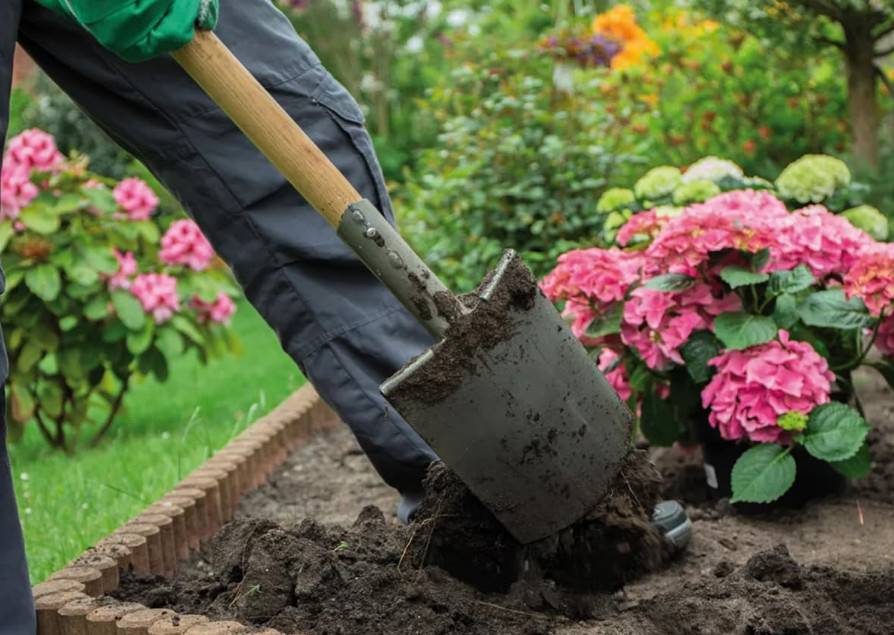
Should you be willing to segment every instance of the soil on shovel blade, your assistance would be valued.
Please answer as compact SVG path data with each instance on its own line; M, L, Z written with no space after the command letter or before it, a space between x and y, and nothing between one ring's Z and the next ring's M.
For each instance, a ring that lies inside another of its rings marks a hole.
M811 502L803 508L774 510L761 515L740 515L726 501L707 498L698 452L652 451L651 460L665 477L662 483L640 453L633 453L605 502L577 527L524 549L515 544L446 469L435 465L428 478L428 494L417 521L405 528L394 520L396 497L380 480L346 429L320 436L295 452L269 483L243 500L236 516L174 579L126 575L117 597L145 604L276 628L286 633L403 634L639 634L718 633L783 634L891 633L894 622L894 397L875 376L859 376L861 397L874 430L869 441L874 463L872 474L842 494ZM694 538L687 552L669 560L643 517L657 496L682 499L694 524Z

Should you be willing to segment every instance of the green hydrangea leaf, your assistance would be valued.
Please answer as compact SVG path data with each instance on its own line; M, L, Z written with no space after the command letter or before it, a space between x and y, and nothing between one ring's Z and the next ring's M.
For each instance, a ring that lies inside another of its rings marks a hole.
M834 402L815 407L811 412L806 430L803 435L802 443L807 451L816 458L830 462L847 460L854 456L863 444L870 428L857 411L844 404Z
M796 268L789 271L776 271L771 274L768 288L768 292L773 295L790 294L795 294L807 289L814 284L816 280L812 272L804 265L798 265Z
M737 461L733 468L731 482L733 495L730 502L770 503L780 498L793 485L796 474L796 465L789 450L774 444L761 444L747 450Z
M673 292L682 291L688 289L694 285L695 281L693 277L683 274L665 274L650 279L644 285L646 288L660 291Z
M46 302L50 302L54 300L58 297L61 290L61 277L58 269L50 264L41 264L27 271L25 275L25 281L27 286L33 293Z
M131 331L139 331L144 327L146 320L146 316L140 301L128 292L121 291L117 291L112 294L112 303L119 318L124 325Z
M771 277L768 273L756 272L737 266L729 266L720 271L720 278L729 285L733 289L748 285L759 284L765 282Z
M868 327L872 322L872 318L869 314L862 300L856 297L848 299L840 288L816 292L809 295L799 308L799 315L806 325L847 330Z
M682 346L680 350L690 376L696 384L706 383L712 375L712 369L707 362L718 355L720 351L720 344L716 337L709 331L697 331L691 335L688 341Z
M715 320L714 328L717 338L728 348L739 350L766 343L774 339L778 331L776 323L769 317L739 311L720 314Z
M832 467L847 477L853 479L858 479L867 476L871 470L871 457L868 445L864 443L853 457L845 460L831 462Z

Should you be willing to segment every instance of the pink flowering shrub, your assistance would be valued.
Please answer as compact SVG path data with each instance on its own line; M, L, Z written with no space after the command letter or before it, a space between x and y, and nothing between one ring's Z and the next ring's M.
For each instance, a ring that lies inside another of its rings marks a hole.
M894 250L819 204L791 210L769 189L738 188L705 197L704 201L676 208L652 208L630 214L616 230L614 247L579 249L563 254L541 285L548 298L560 303L576 337L597 352L597 365L620 396L637 412L641 431L654 445L689 444L701 438L700 421L717 430L722 439L747 446L732 473L733 501L769 502L781 496L794 481L795 463L791 453L796 446L853 478L868 473L867 426L860 414L845 403L852 392L852 371L864 364L877 368L890 382L894 381ZM628 201L635 194L616 189L611 196Z
M147 184L140 179L132 177L123 180L114 187L113 194L116 202L130 220L148 220L159 204L159 199Z
M165 263L171 265L185 265L196 271L202 271L208 267L214 255L213 248L194 221L185 219L173 222L162 238L159 258Z
M99 437L112 423L134 374L150 374L164 381L171 360L193 348L202 359L227 351L232 342L226 326L234 311L235 286L226 270L214 264L212 247L191 220L170 221L156 213L159 199L145 182L131 177L118 183L88 172L84 157L64 158L50 135L31 129L9 140L4 156L0 176L0 250L7 279L0 315L8 345L11 370L7 390L11 426L35 425L52 445L70 450L78 434L95 429Z

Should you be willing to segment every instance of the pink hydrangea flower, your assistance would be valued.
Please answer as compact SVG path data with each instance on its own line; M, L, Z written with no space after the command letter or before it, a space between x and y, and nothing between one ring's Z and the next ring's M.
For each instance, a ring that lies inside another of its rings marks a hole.
M39 129L31 129L23 132L8 141L4 163L9 163L22 168L28 172L32 170L43 171L50 171L58 167L63 162L63 156L58 150L53 136Z
M598 367L602 372L607 381L618 394L621 399L626 402L631 398L632 392L624 365L620 361L620 356L614 350L608 349L604 349L600 354L598 360Z
M777 245L771 246L772 270L788 270L804 263L820 280L831 274L844 274L852 268L864 250L875 242L868 234L856 228L845 218L831 213L822 205L812 205L795 211L778 222L776 226Z
M4 163L0 171L0 219L7 218L13 219L17 218L22 208L26 206L38 195L39 191L36 185L29 179L29 171L11 162Z
M194 221L183 219L174 222L162 238L159 258L168 265L186 265L196 271L206 270L214 255L213 248Z
M776 224L788 214L784 205L773 196L763 191L743 190L721 194L701 204L689 206L678 216L670 218L645 252L646 260L644 274L648 277L661 273L677 273L695 275L699 266L708 260L710 254L726 249L734 249L754 253L763 249L776 245L775 230Z
M193 298L191 305L197 312L197 319L202 323L213 322L220 323L224 323L228 322L236 310L236 306L232 299L225 293L220 292L214 302L204 302L198 297Z
M894 302L894 244L884 244L878 243L865 249L844 277L844 288L847 296L861 298L873 316L878 316Z
M883 318L879 328L875 342L876 346L881 354L887 356L894 356L894 315Z
M697 283L691 288L678 292L665 292L642 287L635 290L625 305L621 328L621 337L624 344L636 350L648 367L658 370L666 369L673 363L684 364L679 349L695 331L713 329L714 318L721 313L741 309L741 300L734 294L716 293L707 283Z
M638 254L624 252L616 248L608 249L591 248L570 251L560 256L556 268L543 279L540 286L546 296L554 301L566 300L563 316L572 318L572 332L583 342L590 345L598 345L602 338L589 338L584 334L590 325L605 314L615 303L623 301L630 287L638 280L643 258Z
M670 219L670 216L663 215L659 215L655 209L634 214L619 230L616 239L619 245L626 246L635 236L645 236L651 242Z
M138 275L133 281L130 288L131 293L141 302L144 310L152 315L156 323L163 323L170 319L179 308L179 298L177 292L177 281L174 277L163 274L150 273Z
M788 442L791 436L777 424L778 418L791 412L808 415L815 406L829 402L831 386L834 376L825 360L808 343L792 340L786 330L780 330L777 340L743 350L730 350L710 360L709 364L716 368L717 372L702 392L702 406L709 410L709 424L718 429L725 440L747 439L756 442Z
M116 202L127 214L128 218L135 221L145 220L149 218L158 205L159 199L147 184L139 178L131 177L123 180L114 187L113 194Z
M129 252L122 253L115 248L114 253L119 264L119 270L109 278L108 283L109 290L122 289L129 289L131 286L131 277L137 273L137 263L133 253Z

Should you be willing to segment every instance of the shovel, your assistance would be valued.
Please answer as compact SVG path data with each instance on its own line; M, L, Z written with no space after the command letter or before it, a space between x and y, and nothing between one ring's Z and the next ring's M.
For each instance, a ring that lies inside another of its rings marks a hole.
M435 338L436 344L383 383L380 390L394 407L522 545L551 535L581 519L602 500L629 449L632 416L553 306L534 286L533 277L514 252L508 251L475 293L458 299L425 264L371 203L363 198L333 164L212 32L198 31L194 40L172 56L337 232L371 270ZM519 295L519 280L527 284L530 292Z

